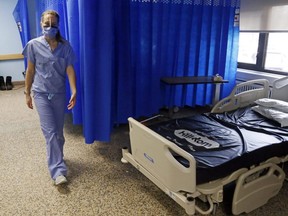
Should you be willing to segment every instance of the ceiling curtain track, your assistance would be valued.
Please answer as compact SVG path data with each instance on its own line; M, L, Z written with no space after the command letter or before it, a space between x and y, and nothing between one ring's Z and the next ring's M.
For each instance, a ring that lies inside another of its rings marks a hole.
M29 4L30 29L23 29L38 37L41 33L40 24L40 16L45 9L56 9L60 15L60 32L72 45L77 57L75 67L77 78L77 103L72 112L74 124L81 124L83 128L83 135L87 144L97 141L108 142L115 125L126 123L128 117L150 116L158 113L159 109L167 105L190 106L212 104L213 85L181 86L168 87L159 81L164 76L205 76L219 74L230 81L222 90L221 97L227 95L234 86L237 64L238 40L239 26L234 21L235 14L239 8L239 0L220 0L216 1L210 0L203 1L199 0L123 0L119 1L107 0L90 1L74 0L59 1L47 0L43 1L29 0L18 0L18 2ZM25 7L21 7L22 13L25 13ZM34 9L34 14L30 11Z

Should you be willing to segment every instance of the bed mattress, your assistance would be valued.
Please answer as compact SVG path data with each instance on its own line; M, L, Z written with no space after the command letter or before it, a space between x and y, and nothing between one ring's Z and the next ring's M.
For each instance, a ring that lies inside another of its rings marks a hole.
M224 177L241 168L256 165L274 156L281 157L288 154L288 128L281 128L279 123L270 120L251 110L251 107L245 107L231 112L227 112L220 114L207 113L194 115L194 116L171 120L151 125L148 127L177 145L184 150L192 154L196 161L197 167L197 174L196 178L197 184L203 183L223 177ZM188 161L174 153L175 158L185 166L189 166Z

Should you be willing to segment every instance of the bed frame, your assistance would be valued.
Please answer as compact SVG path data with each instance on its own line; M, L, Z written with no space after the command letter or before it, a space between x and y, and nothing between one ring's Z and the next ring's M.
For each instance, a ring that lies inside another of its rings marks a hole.
M181 206L183 207L188 215L193 215L197 212L201 214L206 214L215 213L217 204L223 202L223 187L235 181L236 185L232 202L232 214L237 215L245 212L247 213L265 204L271 198L278 194L282 186L285 176L284 171L280 168L279 164L288 161L288 155L285 157L274 157L257 166L254 166L249 169L245 168L240 169L223 178L199 185L196 184L196 162L193 156L180 148L176 145L150 129L143 124L130 117L129 122L131 149L125 148L122 149L122 162L131 164L136 168ZM218 113L233 110L253 103L256 99L271 96L276 99L280 99L288 101L288 78L286 77L274 82L271 94L268 81L264 79L258 79L238 84L227 98L223 99L216 104L211 112ZM173 156L174 152L189 161L189 167L185 167L176 160ZM203 204L199 207L200 202L208 203L208 207L203 210ZM265 175L258 174L265 170Z

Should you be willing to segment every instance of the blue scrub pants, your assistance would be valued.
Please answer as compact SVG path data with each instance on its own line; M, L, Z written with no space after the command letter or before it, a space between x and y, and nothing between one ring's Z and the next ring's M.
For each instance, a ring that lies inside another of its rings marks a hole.
M64 156L63 151L65 140L63 133L65 112L66 96L65 94L56 94L54 95L50 94L46 94L34 92L34 102L40 118L40 122L42 131L46 140L47 158L49 171L52 179L56 179L60 175L67 175L67 168L65 163L63 159Z

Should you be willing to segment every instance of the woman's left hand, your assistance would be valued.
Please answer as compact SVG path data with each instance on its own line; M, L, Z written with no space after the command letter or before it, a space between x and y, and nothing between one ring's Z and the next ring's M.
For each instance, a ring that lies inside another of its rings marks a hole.
M76 102L76 93L74 94L72 94L70 98L68 106L67 105L68 110L70 110L75 106Z

